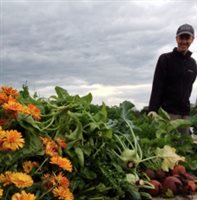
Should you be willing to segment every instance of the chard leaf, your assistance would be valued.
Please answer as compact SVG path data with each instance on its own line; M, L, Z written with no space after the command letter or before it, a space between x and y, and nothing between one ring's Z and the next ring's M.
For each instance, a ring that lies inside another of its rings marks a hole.
M168 169L173 169L174 166L180 161L185 161L185 157L182 157L176 154L176 149L172 147L168 146L170 145L165 145L164 148L160 149L162 148L157 148L156 151L156 156L161 157L163 159L162 166L161 166L163 170L168 172L170 170Z
M175 129L181 127L188 127L192 125L191 121L184 119L175 119L177 120L173 120L169 122L173 129Z

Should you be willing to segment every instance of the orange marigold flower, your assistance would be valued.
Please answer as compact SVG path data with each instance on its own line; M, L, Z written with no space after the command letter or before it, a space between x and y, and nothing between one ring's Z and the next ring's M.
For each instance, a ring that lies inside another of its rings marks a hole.
M3 189L0 188L0 199L3 195Z
M48 189L52 188L55 184L56 186L55 177L50 175L51 174L46 173L48 174L44 174L44 176L42 177L44 184L47 188Z
M20 112L24 109L22 104L19 103L15 100L17 99L9 98L8 102L3 104L2 106L3 108L4 109L9 112Z
M15 98L19 96L19 94L17 90L12 88L13 87L6 86L2 86L0 92L2 92L6 94L7 96L11 96Z
M58 199L67 200L74 200L74 196L73 196L72 192L70 192L69 188L65 189L64 187L60 186L55 188L52 190L52 194L53 193L55 197L58 197Z
M24 139L22 137L21 133L15 130L9 130L11 131L6 131L6 134L3 142L2 147L4 150L16 150L23 147L24 145Z
M54 156L58 156L58 152L59 148L55 142L49 142L46 146L45 148L45 152L47 155Z
M33 180L31 176L21 172L14 172L12 173L10 179L11 177L11 182L15 184L16 186L16 187L20 188L29 187L33 184Z
M55 179L58 185L63 186L61 187L68 188L70 185L70 183L67 177L64 176L62 172L60 172L56 177L55 175Z
M48 189L49 189L55 186L61 186L65 188L65 189L69 187L70 186L70 182L66 176L65 177L61 171L58 175L52 174L54 175L46 174L43 176L43 180L46 182L45 185Z
M47 155L54 156L58 156L58 152L59 148L58 146L51 138L47 137L41 137L41 139L43 143L45 146L45 152Z
M46 145L47 143L53 141L48 137L40 137L40 139L41 139L43 144Z
M52 164L56 164L57 165L63 169L67 171L72 172L72 165L70 161L71 160L66 159L68 158L63 158L59 156L54 156L56 157L52 157L50 160L51 165Z
M60 138L56 138L55 140L61 148L66 148L67 146L67 145L64 140L65 139Z
M30 115L32 115L32 117L36 120L40 120L41 116L40 117L41 113L40 109L38 109L35 105L31 104L28 104L29 112L30 110Z
M4 174L0 174L0 183L3 183L3 187L4 186L8 185L12 183L11 180L11 176L12 172L8 171L6 171L4 176Z
M28 107L24 105L19 112L21 112L25 114L30 115L31 113Z
M20 193L14 193L16 194L12 195L11 200L36 200L36 196L34 194L28 193L27 194L24 190Z
M4 104L5 103L7 103L9 98L8 97L5 93L0 92L0 106Z
M40 165L36 162L28 161L27 161L23 162L23 163L22 167L23 165L23 169L25 173L29 173L34 167L38 167Z
M0 150L3 150L3 147L2 147L6 134L7 133L3 130L2 129L1 125L0 127Z

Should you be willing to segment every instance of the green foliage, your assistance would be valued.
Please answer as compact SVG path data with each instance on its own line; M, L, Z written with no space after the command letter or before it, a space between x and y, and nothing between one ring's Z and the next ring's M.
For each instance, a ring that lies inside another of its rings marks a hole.
M127 180L128 174L140 179L147 180L142 174L143 170L148 167L156 169L161 167L161 159L155 159L154 162L149 159L153 156L157 147L161 148L167 145L176 148L178 154L185 157L187 162L183 163L190 172L197 173L197 158L196 153L197 149L190 136L179 133L178 128L183 127L192 126L196 134L197 122L197 113L193 111L190 120L182 120L170 121L168 114L164 110L160 110L158 117L153 119L149 117L145 113L137 111L131 102L125 101L118 106L96 105L92 104L92 95L90 94L81 97L78 95L72 96L64 89L60 87L55 87L56 94L47 99L39 98L36 94L32 97L29 92L27 86L24 86L19 96L18 101L25 105L31 103L37 106L41 111L41 119L37 122L30 116L23 114L17 115L17 119L3 128L8 129L16 129L22 132L25 139L25 147L13 153L6 154L0 153L0 173L10 170L18 170L21 160L30 159L42 159L43 165L46 169L42 142L41 144L40 136L48 136L54 140L59 137L63 138L67 142L67 147L60 152L61 155L67 157L71 160L73 167L73 172L68 176L71 181L71 189L74 194L76 200L82 200L90 199L95 200L120 200L133 199L137 200L152 198L145 192L144 188L151 186L147 184L140 186L137 181L132 183ZM43 190L37 186L37 196L43 195ZM125 148L130 153L129 160L126 158L126 153ZM36 173L36 177L41 176L41 171ZM129 161L136 161L131 167ZM1 108L0 116L3 117L3 111ZM48 199L52 199L48 193L47 195Z

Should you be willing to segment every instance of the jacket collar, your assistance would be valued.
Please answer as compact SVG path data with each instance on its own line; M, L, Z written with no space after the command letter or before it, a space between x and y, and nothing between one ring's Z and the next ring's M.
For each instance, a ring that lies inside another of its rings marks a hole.
M188 50L186 54L182 54L181 52L177 51L177 47L176 46L173 50L173 54L174 53L177 55L185 57L190 57L192 54L192 52Z

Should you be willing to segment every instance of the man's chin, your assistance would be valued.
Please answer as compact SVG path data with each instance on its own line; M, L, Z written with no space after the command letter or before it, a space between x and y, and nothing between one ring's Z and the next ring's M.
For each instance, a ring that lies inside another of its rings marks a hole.
M185 54L188 50L188 48L180 48L177 50L181 53Z

